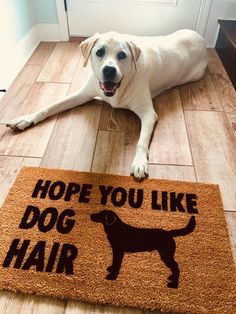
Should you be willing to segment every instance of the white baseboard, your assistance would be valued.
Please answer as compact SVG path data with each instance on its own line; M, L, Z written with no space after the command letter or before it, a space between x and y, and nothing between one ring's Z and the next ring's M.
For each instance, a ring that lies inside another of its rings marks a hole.
M58 24L41 24L37 23L30 30L17 44L7 47L1 51L0 66L1 71L0 74L0 87L7 89L12 83L25 64L36 48L41 41L60 41L60 33Z
M60 37L60 35L59 24L46 24L38 23L37 25L36 23L38 34L38 38L39 36L40 41L52 41L56 42L61 40Z

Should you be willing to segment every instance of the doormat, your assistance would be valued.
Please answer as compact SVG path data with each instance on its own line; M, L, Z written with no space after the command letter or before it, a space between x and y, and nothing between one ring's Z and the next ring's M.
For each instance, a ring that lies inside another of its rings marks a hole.
M0 289L99 303L134 307L146 310L157 310L177 313L235 313L236 304L235 269L218 186L206 184L150 179L137 183L132 177L30 167L21 170L2 207L0 218Z

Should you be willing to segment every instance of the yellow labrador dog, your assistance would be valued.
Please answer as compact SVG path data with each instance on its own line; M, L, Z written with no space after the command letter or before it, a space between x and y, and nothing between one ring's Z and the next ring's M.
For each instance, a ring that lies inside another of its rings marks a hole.
M151 136L157 119L157 115L153 107L152 99L163 91L177 85L192 81L195 81L203 77L207 66L207 54L203 39L200 35L193 31L189 30L180 30L170 35L157 37L139 37L128 35L124 35L114 32L110 32L102 34L97 34L81 43L81 50L84 57L84 66L86 66L91 56L91 73L83 88L79 90L73 95L38 112L17 118L7 124L11 129L23 130L29 126L34 125L51 116L85 103L96 97L101 98L115 108L128 108L137 114L141 121L141 130L140 135L132 165L131 173L138 179L144 178L148 173L148 149Z

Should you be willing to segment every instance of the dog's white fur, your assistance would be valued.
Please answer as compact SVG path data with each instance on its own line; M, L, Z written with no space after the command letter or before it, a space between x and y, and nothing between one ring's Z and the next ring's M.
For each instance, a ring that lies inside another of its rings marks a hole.
M113 108L128 108L137 114L141 121L141 131L134 158L131 173L138 179L144 178L148 172L147 166L148 160L148 149L151 136L157 119L157 115L153 107L152 99L163 91L177 85L192 81L195 81L203 77L207 66L207 54L203 39L200 35L193 31L189 30L181 30L167 36L153 37L139 37L111 32L103 34L96 34L82 43L81 48L85 61L86 65L91 55L91 72L88 79L83 88L79 90L73 95L38 112L17 118L6 125L14 129L23 130L29 126L37 123L53 115L83 104L98 96L110 104ZM113 96L107 97L104 93L101 84L105 81L104 76L104 67L108 65L116 69L116 74L113 80L116 83L120 83ZM120 51L125 53L126 57L118 60L117 56ZM105 52L103 56L97 56L97 51L102 48Z

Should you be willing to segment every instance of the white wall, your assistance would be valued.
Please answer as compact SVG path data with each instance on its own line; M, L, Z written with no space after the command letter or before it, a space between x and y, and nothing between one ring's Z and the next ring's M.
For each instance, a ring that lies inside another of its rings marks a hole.
M59 41L60 39L59 28L56 7L56 0L5 0L0 0L0 51L0 89L8 88L34 50L41 40ZM1 98L4 93L0 93Z
M213 0L211 6L211 7L208 18L205 34L205 39L208 47L215 47L215 44L217 39L219 28L218 19L236 20L236 0Z

